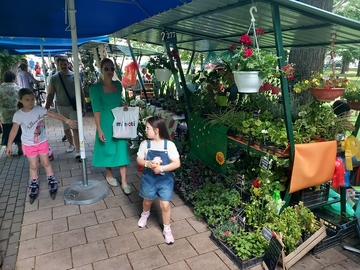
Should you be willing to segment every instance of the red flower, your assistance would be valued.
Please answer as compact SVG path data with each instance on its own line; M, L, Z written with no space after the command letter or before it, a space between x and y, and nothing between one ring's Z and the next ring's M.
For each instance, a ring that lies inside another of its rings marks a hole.
M175 132L172 132L171 134L171 138L174 139L175 137Z
M271 90L272 85L268 82L267 82L263 84L263 87L265 91Z
M292 80L294 77L294 75L292 74L288 76L288 78L287 76L288 80Z
M174 120L172 120L171 122L170 120L169 126L171 129L174 125Z
M252 43L252 39L251 38L248 34L245 34L241 36L239 40L239 42L243 44L245 46L247 46L251 44Z
M236 44L232 44L230 47L230 51L234 51L236 48Z
M230 220L234 222L236 222L236 218L235 217L231 217Z
M229 236L230 232L229 231L225 231L225 236Z
M256 28L255 31L256 34L264 34L264 32L262 28Z
M178 52L174 50L173 51L172 49L171 54L174 59L175 60L179 60L180 58Z
M257 179L253 180L253 186L257 188L261 187L263 185L258 181L260 180Z
M253 53L253 50L249 48L245 47L244 50L244 57L246 58L250 57Z
M271 87L272 93L273 95L274 93L274 95L279 93L280 91L280 89L278 87L274 86Z

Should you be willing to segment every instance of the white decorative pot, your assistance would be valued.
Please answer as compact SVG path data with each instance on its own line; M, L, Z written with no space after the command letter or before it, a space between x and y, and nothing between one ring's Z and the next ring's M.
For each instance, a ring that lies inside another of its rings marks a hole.
M233 71L234 77L235 82L238 89L238 92L243 93L255 93L259 92L259 89L262 84L262 80L258 75L258 71Z
M171 70L167 69L155 69L155 74L156 80L161 81L166 81L166 82L170 79L171 75Z

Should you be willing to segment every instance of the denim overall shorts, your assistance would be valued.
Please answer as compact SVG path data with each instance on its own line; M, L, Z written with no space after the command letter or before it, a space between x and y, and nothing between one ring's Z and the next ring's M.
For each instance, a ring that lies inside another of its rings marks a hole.
M149 168L145 168L142 178L140 188L140 196L145 199L149 200L153 200L157 198L164 201L171 201L172 199L174 184L174 178L172 172L165 172L162 174L156 174ZM149 149L151 148L151 141L147 139L147 146L148 152L145 160L152 160L156 157L160 157L162 161L162 165L166 165L170 163L170 160L168 156L167 145L167 140L164 140L164 150L162 151Z

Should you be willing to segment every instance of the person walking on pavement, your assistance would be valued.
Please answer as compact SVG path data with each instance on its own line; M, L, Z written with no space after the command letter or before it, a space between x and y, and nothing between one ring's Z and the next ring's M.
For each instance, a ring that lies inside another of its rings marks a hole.
M7 145L9 137L10 131L13 125L13 121L12 120L13 116L17 110L16 106L18 102L18 92L21 88L15 83L16 79L16 74L9 70L4 72L3 79L4 82L0 85L0 126L3 132L1 145ZM23 155L21 140L21 130L19 130L14 140L18 147L18 154L19 156Z
M32 204L37 196L39 188L38 179L38 171L39 159L45 170L47 177L49 189L52 199L55 199L57 188L57 182L55 178L54 172L50 163L48 154L49 150L49 146L45 128L45 124L43 119L45 115L64 122L72 128L77 127L77 121L68 119L65 117L56 113L49 111L40 106L35 106L35 96L32 90L27 88L21 88L18 93L18 97L19 101L18 106L19 110L17 110L13 117L13 125L10 133L6 150L7 156L10 156L12 152L12 144L20 127L22 131L21 140L23 144L23 150L29 162L30 166L29 175L30 175L29 186L30 203Z
M170 202L172 199L174 184L174 177L172 171L180 167L180 157L177 149L175 145L171 140L166 127L166 120L158 116L152 116L146 122L146 134L148 139L142 142L137 153L137 164L145 168L141 181L139 194L143 199L143 210L140 218L138 221L138 226L142 228L146 226L148 217L150 216L150 209L153 202L156 198L159 198L163 222L163 234L166 244L174 244L174 238L170 227L171 217L171 209Z
M96 128L94 151L92 162L93 167L105 167L106 171L106 179L109 185L113 186L117 186L117 179L112 176L112 167L120 166L121 186L125 194L131 194L131 188L127 183L126 177L127 165L130 164L130 157L128 152L127 141L126 139L119 139L113 138L113 125L114 117L111 110L120 106L124 106L124 110L127 110L127 106L122 102L122 87L120 81L112 81L115 69L111 59L105 58L100 62L100 68L101 80L96 84L91 86L89 90L93 109Z
M57 101L57 109L60 114L72 120L77 120L77 116L76 112L72 106L70 99L75 99L75 92L74 73L68 69L68 58L65 56L61 56L57 59L59 71L50 78L50 82L48 86L47 100L45 107L48 110L53 102L54 96L56 93ZM72 129L72 133L68 124L63 123L64 132L70 144L66 152L70 153L76 150L75 157L76 159L80 159L80 149L79 136L78 129ZM81 90L82 111L83 117L86 113L85 106L85 101L83 92Z

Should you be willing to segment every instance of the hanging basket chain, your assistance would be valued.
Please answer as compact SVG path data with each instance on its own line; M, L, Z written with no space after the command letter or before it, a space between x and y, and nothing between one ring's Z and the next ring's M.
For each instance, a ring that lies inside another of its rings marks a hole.
M251 29L253 30L254 40L255 44L258 54L259 58L260 56L260 51L257 37L255 23L255 19L253 13L253 9L256 13L257 11L257 10L256 6L252 6L249 11L251 16L251 22L249 28L247 32L247 34L249 34Z
M335 78L335 63L334 59L335 53L335 41L337 37L337 34L335 33L333 33L329 36L332 38L331 47L331 53L332 69L332 78Z

